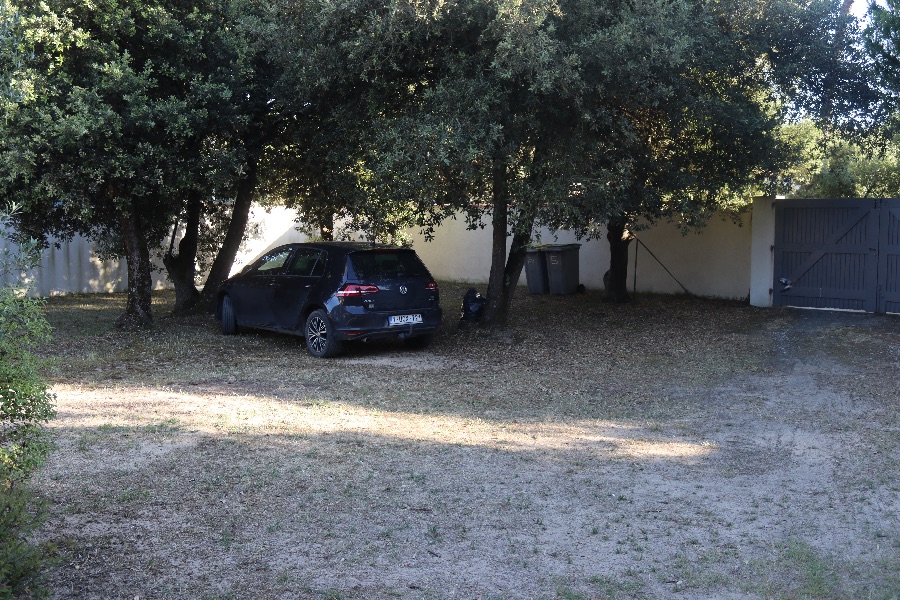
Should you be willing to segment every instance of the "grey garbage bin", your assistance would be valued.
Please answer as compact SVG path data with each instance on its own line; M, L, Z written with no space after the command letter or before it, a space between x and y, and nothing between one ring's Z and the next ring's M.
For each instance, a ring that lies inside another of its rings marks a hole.
M529 248L526 252L526 263L525 265L528 290L530 294L546 294L550 291L548 278L547 265L544 253L544 246L536 246Z
M549 245L543 248L547 271L549 293L560 295L577 293L579 286L579 254L580 244L564 244L562 245Z

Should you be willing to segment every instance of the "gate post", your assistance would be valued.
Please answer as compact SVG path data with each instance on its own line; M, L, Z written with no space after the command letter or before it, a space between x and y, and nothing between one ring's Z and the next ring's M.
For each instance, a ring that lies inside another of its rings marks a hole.
M758 307L769 307L773 305L772 283L774 279L775 210L775 197L755 197L752 202L751 225L751 262L750 285L750 305Z

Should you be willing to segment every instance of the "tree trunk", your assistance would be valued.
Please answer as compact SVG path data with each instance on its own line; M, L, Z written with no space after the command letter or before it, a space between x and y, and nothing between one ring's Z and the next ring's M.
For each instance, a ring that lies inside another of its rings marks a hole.
M527 258L527 246L531 241L531 229L534 220L532 218L527 229L516 233L513 238L509 254L504 272L504 282L505 286L504 303L502 315L504 324L509 314L512 301Z
M140 217L132 209L120 210L118 217L122 238L124 242L127 263L128 291L126 310L115 322L117 328L129 330L147 328L153 326L152 309L152 285L150 253L146 237Z
M531 232L535 218L531 213L519 214L516 229L508 255L506 245L509 227L509 198L506 165L498 160L494 164L493 181L492 246L492 256L485 310L482 321L486 327L502 327L506 325L512 301L527 258L527 246L531 240Z
M610 267L605 281L606 287L606 300L610 302L623 303L631 301L627 289L629 245L634 236L627 229L627 221L624 217L610 220L607 224L607 237L610 248Z
M186 311L194 307L200 298L200 294L195 285L196 267L196 260L199 243L199 232L202 202L199 196L195 194L189 199L184 235L178 245L178 254L173 254L171 245L163 260L169 279L173 283L175 291L175 304L173 312L177 313ZM173 230L173 243L175 233Z
M506 176L506 165L498 159L494 159L492 195L493 208L492 217L492 245L491 266L486 297L487 301L482 321L489 326L505 326L507 303L506 299L507 287L506 283L507 239L509 221L508 206L508 188Z
M214 309L215 299L218 288L228 277L242 241L249 218L249 213L254 199L257 182L256 164L252 163L247 177L239 183L230 223L225 238L211 267L201 294L201 302L210 310Z

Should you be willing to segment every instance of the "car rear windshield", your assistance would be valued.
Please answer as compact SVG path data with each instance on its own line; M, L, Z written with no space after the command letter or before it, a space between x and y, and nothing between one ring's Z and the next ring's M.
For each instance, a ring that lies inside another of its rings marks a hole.
M353 269L357 277L361 279L372 278L389 278L409 276L420 276L426 274L427 270L413 250L373 250L369 251L355 252L349 255Z

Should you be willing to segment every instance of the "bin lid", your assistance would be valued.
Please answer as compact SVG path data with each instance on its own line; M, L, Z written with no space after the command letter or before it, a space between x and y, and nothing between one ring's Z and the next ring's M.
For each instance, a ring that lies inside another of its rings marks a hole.
M538 252L560 250L580 248L581 244L579 243L569 243L567 244L535 244L527 246L526 252Z
M569 244L548 244L543 247L543 251L559 251L575 249L579 249L582 244L576 243L571 243Z

